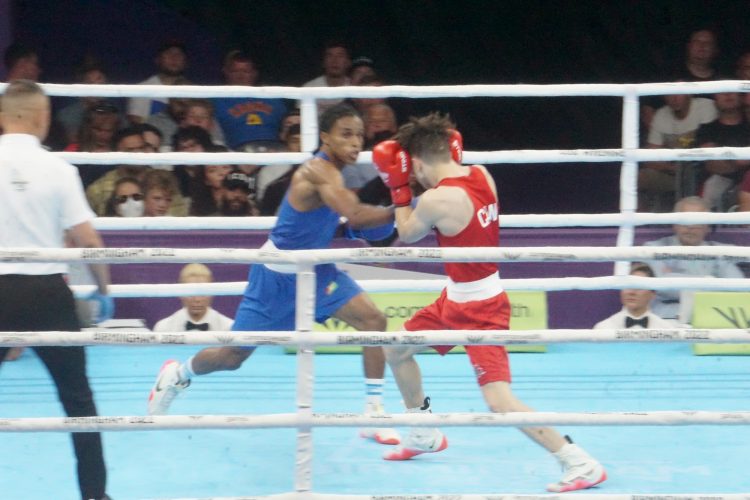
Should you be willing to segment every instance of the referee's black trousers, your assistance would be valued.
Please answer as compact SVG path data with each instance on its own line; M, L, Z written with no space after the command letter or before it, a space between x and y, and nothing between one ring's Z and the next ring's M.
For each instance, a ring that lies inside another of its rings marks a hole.
M80 331L73 295L61 275L0 275L0 331ZM54 347L32 347L47 368L56 386L60 402L69 417L96 416L97 412L87 376L85 351L83 347ZM72 433L72 439L77 461L77 476L83 500L100 499L105 496L106 474L100 433ZM5 357L9 348L0 348L0 363Z

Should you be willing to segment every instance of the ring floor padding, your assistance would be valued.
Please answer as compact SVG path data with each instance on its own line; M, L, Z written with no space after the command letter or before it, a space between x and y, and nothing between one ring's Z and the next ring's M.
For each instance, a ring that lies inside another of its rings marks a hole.
M750 373L746 357L693 356L690 346L684 344L550 345L546 354L511 354L515 393L531 406L546 411L750 410ZM382 446L360 439L352 428L314 430L313 490L324 493L379 494L439 493L544 493L545 484L560 477L555 460L512 428L445 428L451 446L444 452L403 463L381 461ZM115 500L255 495L292 491L296 431L288 430L213 430L110 432L104 435L110 494ZM561 428L606 465L610 478L595 493L737 493L750 491L748 427L742 426L588 427ZM199 377L173 405L173 414L220 414L293 412L295 408L296 358L275 347L263 347L238 371ZM0 498L11 500L78 500L70 438L62 433L1 433ZM144 415L147 396L156 373L166 358L186 359L196 347L88 347L89 371L101 415ZM0 372L0 412L3 417L62 416L50 378L33 353L27 351L19 361L4 363ZM481 412L486 411L465 355L420 357L426 386L436 412ZM364 383L359 355L320 355L316 357L315 411L362 412ZM400 398L389 374L385 401L389 411L400 411Z

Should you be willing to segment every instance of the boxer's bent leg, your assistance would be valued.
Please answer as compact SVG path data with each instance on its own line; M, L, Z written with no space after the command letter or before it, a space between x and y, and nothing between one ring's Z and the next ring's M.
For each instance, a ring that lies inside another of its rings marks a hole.
M258 264L252 266L243 298L237 309L231 331L294 331L294 313L295 275L276 272ZM190 359L190 370L196 375L203 375L219 371L230 371L239 369L255 350L255 346L225 346L203 349Z
M386 331L387 321L383 313L379 311L368 295L345 273L332 266L324 269L318 275L318 287L316 320L320 321L332 316L345 322L360 331ZM365 415L381 415L385 413L382 397L384 384L385 366L385 359L382 348L378 346L364 346L363 351L363 365L366 381ZM360 428L360 437L372 439L381 444L395 445L400 443L401 439L398 433L390 428Z
M385 348L387 360L395 377L404 401L405 406L409 409L420 408L425 404L425 397L423 388L421 370L414 357L416 353L429 349L429 346L395 346ZM404 329L409 331L430 330L441 330L447 328L441 318L442 308L445 299L443 294L436 302L420 310L411 318L405 322ZM451 347L442 346L434 348L442 354L446 353Z
M219 371L231 371L239 369L247 358L254 352L254 347L223 347L205 348L192 357L191 364L191 370L196 375L203 375Z
M368 295L362 291L334 313L333 317L341 320L360 331L386 331L387 321L383 313L379 311ZM364 346L363 351L363 360L365 376L371 379L383 379L385 371L385 358L382 347L376 346Z
M317 271L316 296L316 321L322 322L330 317L334 317L343 321L359 331L386 331L387 321L383 313L379 311L370 298L350 276L333 266L319 266ZM363 347L363 359L365 375L368 379L383 379L385 368L385 359L381 347Z

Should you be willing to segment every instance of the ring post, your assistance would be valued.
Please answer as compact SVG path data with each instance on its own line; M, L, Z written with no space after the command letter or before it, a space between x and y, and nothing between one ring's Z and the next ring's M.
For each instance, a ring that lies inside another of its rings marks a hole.
M318 119L316 102L314 98L303 98L300 105L301 133L301 146L302 152L311 153L318 147L319 138L318 137Z
M315 279L314 266L309 263L298 264L297 272L296 295L296 332L300 339L297 355L298 366L297 373L297 416L309 423L298 426L295 471L295 489L303 498L310 494L312 487L312 463L313 451L312 428L309 424L312 417L312 409L314 366L314 355L313 346L305 341L305 335L311 333L314 319L315 299Z
M622 142L625 159L621 167L620 188L620 211L624 218L618 230L617 247L632 247L634 240L634 229L633 216L637 207L637 190L638 162L633 159L632 152L638 149L639 143L639 102L637 93L632 86L627 86L623 100ZM613 270L615 275L629 275L629 262L617 261Z

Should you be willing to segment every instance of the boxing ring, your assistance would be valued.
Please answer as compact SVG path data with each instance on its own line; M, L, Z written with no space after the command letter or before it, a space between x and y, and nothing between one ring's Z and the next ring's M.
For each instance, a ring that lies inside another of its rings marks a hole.
M677 349L687 343L750 342L749 329L569 330L492 331L313 333L313 265L324 262L617 262L611 277L503 280L506 290L599 290L624 288L730 290L750 290L749 281L702 278L645 278L626 275L628 261L683 257L736 262L750 260L750 249L742 247L632 247L636 225L683 223L750 224L750 213L635 214L635 183L638 161L673 159L750 158L750 148L718 148L686 151L637 149L638 95L745 90L746 81L690 84L413 87L322 89L44 85L50 95L90 95L216 97L230 91L237 94L302 99L303 150L311 152L317 139L315 98L400 96L421 97L616 95L624 96L623 149L604 150L465 152L465 163L622 161L620 214L500 216L503 227L619 226L617 248L573 247L453 249L425 248L357 248L294 252L227 249L124 248L39 250L2 249L0 259L19 262L52 261L130 263L288 263L298 265L297 324L296 332L185 332L162 334L147 332L0 332L0 345L90 345L89 364L100 417L64 418L47 416L60 411L40 402L46 389L50 400L53 391L39 366L4 363L0 395L16 403L4 407L0 429L11 453L0 461L0 477L32 470L42 484L50 473L60 491L75 491L72 469L39 472L28 433L60 440L41 449L63 448L62 455L71 455L64 432L103 431L112 495L119 498L204 498L437 499L544 498L560 495L538 495L546 481L559 475L552 460L519 434L502 428L529 425L571 426L575 437L608 467L610 479L594 490L566 495L596 498L750 498L750 475L742 471L750 456L734 426L750 424L750 379L745 358L697 358ZM336 355L336 363L320 360L311 349L317 345L439 344L551 344L551 354L513 356L516 393L543 411L532 414L487 414L464 356L422 357L426 391L435 398L435 415L401 415L394 383L386 391L386 407L395 414L380 418L361 416L359 356ZM169 416L144 417L146 396L161 359L183 358L201 345L261 345L271 353L254 355L242 372L199 378ZM380 459L380 447L356 438L351 427L437 425L446 429L452 445L446 452L405 463L387 464ZM192 153L126 154L61 153L68 161L91 164L150 164L299 163L308 153ZM270 229L273 219L160 218L151 220L97 219L99 230ZM240 294L245 282L178 285L112 285L113 297L148 297ZM369 280L362 283L366 291L440 290L444 280ZM296 358L273 355L278 346L299 346ZM234 437L226 445L216 446L215 439L230 431ZM26 371L35 371L31 394L26 394ZM85 297L91 289L75 286L76 296ZM10 480L4 491L15 491Z

